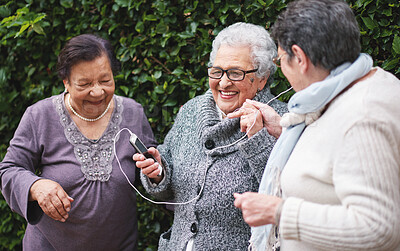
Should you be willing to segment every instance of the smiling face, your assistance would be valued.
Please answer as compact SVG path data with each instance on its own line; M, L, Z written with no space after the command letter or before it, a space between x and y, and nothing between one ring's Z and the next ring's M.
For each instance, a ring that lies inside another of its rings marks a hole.
M112 70L107 56L103 55L91 61L85 61L79 62L71 67L69 79L63 80L65 88L68 90L71 100L71 104L78 113L84 117L89 118L95 118L102 114L113 97L115 86Z
M228 78L225 72L221 79L215 79L209 78L209 84L215 101L219 108L226 114L232 112L238 108L240 108L247 99L252 99L256 95L257 89L262 90L266 83L267 79L266 77L261 79L256 77L255 73L247 73L244 79L240 81L233 81ZM247 46L237 46L233 47L226 45L221 45L217 52L216 58L213 63L213 67L218 67L226 70L235 68L245 71L253 70L253 66L250 54L250 48Z

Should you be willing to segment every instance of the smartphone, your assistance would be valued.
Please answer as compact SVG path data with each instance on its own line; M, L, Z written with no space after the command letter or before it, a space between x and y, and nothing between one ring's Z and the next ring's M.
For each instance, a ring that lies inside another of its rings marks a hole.
M135 148L138 153L142 154L147 158L151 158L156 162L158 163L158 161L149 153L147 148L141 140L133 133L132 133L129 140L131 145ZM158 168L160 171L158 175L159 176L161 176L162 172L162 167L160 163L159 164Z

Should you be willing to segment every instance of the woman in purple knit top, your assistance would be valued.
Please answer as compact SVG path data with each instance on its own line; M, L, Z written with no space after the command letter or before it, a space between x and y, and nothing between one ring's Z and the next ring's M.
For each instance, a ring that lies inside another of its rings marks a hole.
M70 39L60 53L58 60L58 72L65 86L66 92L38 102L28 108L22 118L8 149L7 153L0 165L0 190L13 211L23 216L28 222L23 242L23 250L137 250L137 240L136 196L122 173L114 156L114 138L122 128L127 128L138 136L148 147L157 145L141 105L131 99L114 95L115 86L113 74L120 67L109 42L96 36L85 34ZM131 157L136 151L129 145L129 133L121 133L115 149L124 171L133 183L135 176L135 164Z

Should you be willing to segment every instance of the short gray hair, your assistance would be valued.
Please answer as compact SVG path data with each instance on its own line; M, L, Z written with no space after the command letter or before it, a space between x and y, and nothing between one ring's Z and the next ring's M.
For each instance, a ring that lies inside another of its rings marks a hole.
M286 10L279 15L274 25L271 29L271 36L277 41L279 46L288 54L290 58L294 56L292 49L292 45L297 45L304 51L307 56L315 66L320 66L330 71L345 62L354 62L358 57L361 51L359 27L353 12L349 5L344 0L302 0L300 1L294 1L289 3Z
M277 48L274 42L271 38L267 30L261 26L248 23L238 22L227 27L219 32L212 44L212 50L210 54L210 60L208 66L212 66L214 62L217 52L221 45L236 46L248 46L250 47L252 63L254 68L259 68L255 75L259 78L266 77L269 75L272 76L276 70L276 65L271 61L277 54Z

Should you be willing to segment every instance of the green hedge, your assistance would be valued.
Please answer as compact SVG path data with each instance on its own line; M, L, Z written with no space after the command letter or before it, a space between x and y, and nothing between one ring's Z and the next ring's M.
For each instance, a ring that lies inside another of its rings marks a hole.
M0 158L4 157L8 144L26 107L41 99L62 92L64 87L54 71L58 53L67 40L73 36L84 33L94 33L109 39L115 48L118 59L122 62L122 69L116 76L117 94L134 98L144 106L155 135L160 143L170 128L179 107L189 99L204 92L207 88L206 68L212 40L217 33L226 26L239 21L255 23L267 27L272 25L278 13L285 8L289 1L280 0L236 1L209 0L197 1L169 0L79 0L27 0L9 1L1 0L0 11L0 63ZM388 0L347 0L357 16L362 35L362 50L372 55L376 64L400 77L399 55L400 51L400 1ZM153 205L139 198L138 203L139 229L139 250L156 250L158 237L171 223L172 213L161 206ZM19 250L26 223L21 217L11 212L4 200L0 197L0 250ZM271 88L275 94L285 89L288 85L280 71L275 76L276 80ZM286 101L290 94L283 97Z

